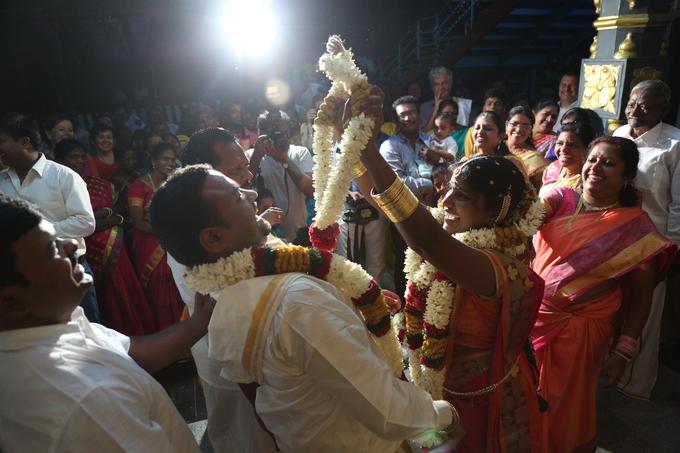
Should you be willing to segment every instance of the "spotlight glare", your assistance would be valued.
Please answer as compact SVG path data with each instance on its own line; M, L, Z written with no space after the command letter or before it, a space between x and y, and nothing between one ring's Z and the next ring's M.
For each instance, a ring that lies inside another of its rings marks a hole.
M276 35L276 23L270 2L266 0L232 0L226 7L221 26L223 27L225 35L233 48L239 55L257 56L268 53Z

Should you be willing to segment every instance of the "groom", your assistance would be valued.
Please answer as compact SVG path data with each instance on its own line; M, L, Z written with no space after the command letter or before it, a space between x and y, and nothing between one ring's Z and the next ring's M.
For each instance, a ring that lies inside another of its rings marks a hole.
M390 366L384 361L353 304L329 283L303 274L294 273L246 279L221 292L209 328L210 357L222 363L221 375L232 382L259 384L255 404L256 410L282 451L309 452L327 451L394 452L404 439L416 437L429 428L445 429L458 419L453 407L445 401L434 401L422 390L393 376ZM158 190L151 205L151 224L163 247L181 263L189 267L212 262L248 247L263 246L266 236L256 219L254 192L242 189L232 180L206 166L198 165L180 170Z

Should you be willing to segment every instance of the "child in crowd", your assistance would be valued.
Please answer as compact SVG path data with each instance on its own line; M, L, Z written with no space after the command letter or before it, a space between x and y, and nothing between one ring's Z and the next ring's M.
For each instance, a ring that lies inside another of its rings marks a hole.
M430 138L429 146L438 150L446 152L441 156L450 163L454 159L458 149L456 142L451 135L456 126L456 119L451 113L441 113L436 116L434 123L435 125L434 130Z
M434 189L434 202L435 206L440 207L443 200L448 190L452 172L451 164L439 164L435 166L432 171L431 177Z
M451 135L456 126L456 118L449 113L441 113L436 116L434 123L435 125L434 130L429 137L426 145L428 146L422 150L416 160L418 167L419 174L423 177L432 177L433 166L437 164L451 163L455 161L458 148L455 140ZM435 152L435 157L439 157L438 162L433 165L425 159L425 152Z

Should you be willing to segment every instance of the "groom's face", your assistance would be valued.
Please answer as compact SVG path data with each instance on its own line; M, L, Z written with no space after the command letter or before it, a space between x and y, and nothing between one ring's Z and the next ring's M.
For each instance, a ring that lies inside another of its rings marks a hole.
M236 182L223 176L223 175L213 170L206 180L202 190L202 195L215 209L218 216L222 221L222 225L215 227L214 236L217 237L214 252L221 255L253 246L260 246L264 244L266 239L266 233L260 225L256 213L256 204L257 192L240 188Z

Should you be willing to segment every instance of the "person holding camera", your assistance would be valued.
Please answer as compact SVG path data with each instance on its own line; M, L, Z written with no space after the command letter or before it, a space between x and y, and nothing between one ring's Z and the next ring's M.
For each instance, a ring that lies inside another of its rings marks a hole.
M250 162L249 169L256 176L255 187L260 189L265 186L273 195L275 204L284 212L285 218L279 227L288 241L294 241L300 229L307 229L307 208L305 204L305 198L313 196L314 191L312 179L313 161L311 154L307 148L291 144L289 139L290 123L288 115L284 112L279 110L263 112L258 118L258 138L255 142L254 147L245 152Z

